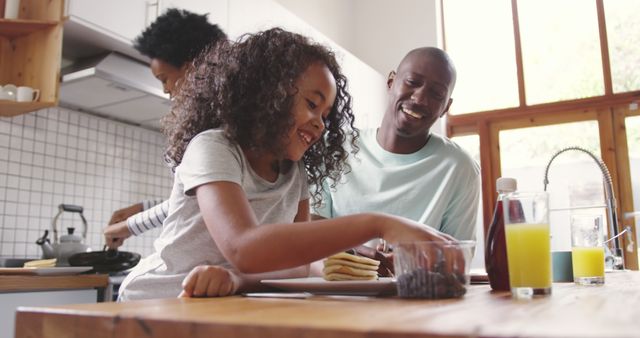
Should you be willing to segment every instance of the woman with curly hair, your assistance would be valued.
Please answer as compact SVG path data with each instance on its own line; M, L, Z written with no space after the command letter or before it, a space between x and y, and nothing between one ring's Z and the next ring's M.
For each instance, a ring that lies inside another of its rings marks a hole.
M150 67L155 77L162 82L165 93L175 96L181 79L185 76L185 71L198 54L204 50L208 45L217 43L226 40L226 34L215 24L208 23L206 15L201 15L184 10L170 8L156 19L151 25L134 40L134 48L151 59Z
M435 232L404 218L374 213L361 214L310 222L308 185L314 186L313 195L321 193L323 179L329 177L338 182L348 154L343 147L349 129L352 134L351 143L357 138L346 79L331 52L299 35L275 28L242 38L237 44L226 44L202 55L188 74L176 99L175 111L164 121L170 144L165 155L176 173L170 201L170 212L155 246L156 252L142 261L127 277L122 286L121 300L169 297L184 296L221 296L259 288L259 279L308 276L309 263L380 236L388 241L449 240Z
M145 30L134 40L134 47L142 54L151 58L150 68L155 77L162 83L164 91L172 97L176 95L187 69L198 54L205 50L207 46L216 44L227 39L226 35L217 25L209 23L206 15L200 15L188 11L171 8L161 15ZM124 241L132 235L140 235L147 231L161 226L168 213L169 205L168 200L156 199L150 199L116 210L109 221L109 226L105 228L104 233L106 244L113 249L122 245Z

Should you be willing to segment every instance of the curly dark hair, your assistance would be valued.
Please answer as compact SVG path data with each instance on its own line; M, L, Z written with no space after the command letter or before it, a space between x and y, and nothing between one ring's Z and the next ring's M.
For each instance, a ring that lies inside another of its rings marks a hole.
M227 39L226 33L215 24L207 22L207 15L200 15L188 11L171 8L161 15L144 31L134 40L134 47L141 53L151 58L157 58L178 68L193 59L210 44L214 44Z
M355 143L360 134L354 125L354 117L351 107L351 97L347 90L347 79L342 73L333 53L323 46L309 41L306 37L277 28L257 33L244 35L235 43L224 43L208 49L199 56L187 73L182 87L175 100L172 112L163 121L164 131L170 142L165 155L168 163L174 168L180 163L188 143L200 132L214 128L221 128L228 139L246 149L253 149L281 156L288 141L288 133L294 126L294 118L291 112L297 90L295 82L312 64L320 62L326 65L336 81L337 92L335 101L325 121L325 130L322 138L306 151L302 159L306 169L309 184L316 188L312 194L316 203L320 203L320 195L323 191L322 182L325 178L331 178L333 188L343 172L351 170L346 162L348 151L343 147L348 133L353 153L359 150Z

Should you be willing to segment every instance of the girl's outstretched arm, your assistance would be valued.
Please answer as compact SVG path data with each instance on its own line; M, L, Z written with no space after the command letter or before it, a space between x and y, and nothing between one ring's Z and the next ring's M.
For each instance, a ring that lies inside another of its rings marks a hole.
M178 297L221 297L228 296L244 292L256 292L273 290L272 288L261 283L260 281L266 279L274 279L308 277L308 266L303 266L296 268L271 272L255 274L242 274L236 271L219 266L205 265L195 267L187 276L182 283L183 290Z
M371 239L380 237L392 243L406 241L448 241L453 239L431 228L401 217L375 213L366 213L324 220L290 223L258 225L257 220L241 187L236 183L221 181L201 185L196 188L196 194L201 212L209 232L225 257L230 262L242 273L257 273L291 268L304 265L363 243Z

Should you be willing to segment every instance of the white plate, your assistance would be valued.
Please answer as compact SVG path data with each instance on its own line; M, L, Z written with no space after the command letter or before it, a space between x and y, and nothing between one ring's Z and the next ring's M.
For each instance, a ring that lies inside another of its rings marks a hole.
M477 268L473 269L470 269L470 283L473 284L484 284L489 283L489 281L487 273L485 269L483 268Z
M91 270L93 268L90 266L75 266L73 267L34 267L12 268L0 268L0 275L35 275L48 276L71 275L77 274Z
M310 277L308 278L276 279L268 280L262 280L261 283L283 290L301 292L307 292L315 294L336 295L362 295L366 296L385 295L395 294L396 290L396 283L395 279L387 277L382 277L378 280L364 281L327 281L320 277Z

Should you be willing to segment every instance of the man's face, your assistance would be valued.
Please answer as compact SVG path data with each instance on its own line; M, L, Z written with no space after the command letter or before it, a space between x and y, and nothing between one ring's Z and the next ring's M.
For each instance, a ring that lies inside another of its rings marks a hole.
M396 134L403 137L425 136L433 124L448 111L451 101L450 97L454 83L454 76L448 64L426 53L414 53L407 56L399 66L397 72L389 74L388 85L389 103L386 111L387 121L392 121L393 126L387 126L394 129Z
M160 59L152 58L150 66L151 70L154 76L162 83L164 92L170 95L170 97L175 97L178 91L179 86L182 79L184 77L187 64L183 65L182 67L178 68Z

